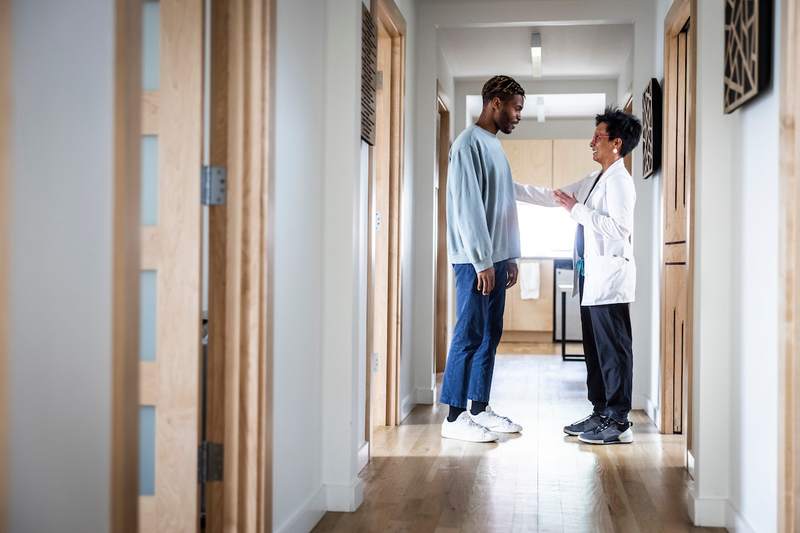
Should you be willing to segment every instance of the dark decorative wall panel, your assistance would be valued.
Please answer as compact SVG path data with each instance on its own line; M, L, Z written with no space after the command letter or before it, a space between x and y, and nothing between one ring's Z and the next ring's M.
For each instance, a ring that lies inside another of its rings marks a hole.
M361 138L370 145L375 145L376 107L377 54L377 28L374 20L368 9L362 4L362 59L361 116Z
M730 113L752 99L769 86L772 60L772 26L773 0L726 0L725 17L725 60L724 105L725 113Z
M643 155L643 177L647 178L653 175L661 166L662 144L662 94L660 85L656 79L652 78L643 94L643 106L642 117L643 129L642 133Z

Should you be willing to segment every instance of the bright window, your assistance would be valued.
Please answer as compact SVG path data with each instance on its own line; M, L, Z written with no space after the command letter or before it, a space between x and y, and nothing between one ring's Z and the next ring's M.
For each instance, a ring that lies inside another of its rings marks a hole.
M565 209L543 207L517 202L520 231L521 251L522 257L567 258L572 258L576 225Z

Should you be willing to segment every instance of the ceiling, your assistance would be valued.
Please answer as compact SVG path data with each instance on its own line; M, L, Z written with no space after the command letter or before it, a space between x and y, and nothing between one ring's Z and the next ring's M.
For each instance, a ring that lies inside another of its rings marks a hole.
M522 119L538 119L539 108L543 106L545 120L556 119L593 117L597 114L602 113L606 103L606 95L602 93L588 93L586 94L550 94L540 95L532 94L526 95L524 108L522 114ZM482 97L478 95L467 95L467 114L470 121L474 121L480 114L482 109Z
M633 24L613 25L552 26L537 28L511 27L463 28L438 29L439 43L454 78L465 78L488 77L500 73L523 79L532 79L530 43L532 31L540 31L542 38L542 79L579 79L583 78L606 79L617 78L623 70L633 46Z

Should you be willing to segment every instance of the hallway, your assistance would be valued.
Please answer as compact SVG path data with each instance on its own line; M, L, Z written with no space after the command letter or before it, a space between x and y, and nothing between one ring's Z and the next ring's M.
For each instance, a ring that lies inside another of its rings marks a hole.
M680 435L660 435L652 423L642 412L634 412L636 440L632 446L596 447L581 445L561 432L563 424L585 415L585 365L580 362L562 362L559 356L503 355L496 360L492 405L524 426L523 435L507 438L498 444L482 445L443 440L439 436L440 424L446 411L439 406L418 406L401 426L383 428L376 434L372 461L361 474L365 484L364 503L356 513L327 513L314 532L396 531L425 532L555 531L578 532L724 531L691 527L686 506L686 473L682 465L683 441Z

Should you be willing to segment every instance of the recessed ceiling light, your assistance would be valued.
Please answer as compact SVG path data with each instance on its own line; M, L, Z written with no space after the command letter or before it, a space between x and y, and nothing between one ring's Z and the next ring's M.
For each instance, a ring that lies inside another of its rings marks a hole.
M531 38L531 48L532 70L533 78L540 78L542 75L542 49L541 34L538 32L533 32Z

